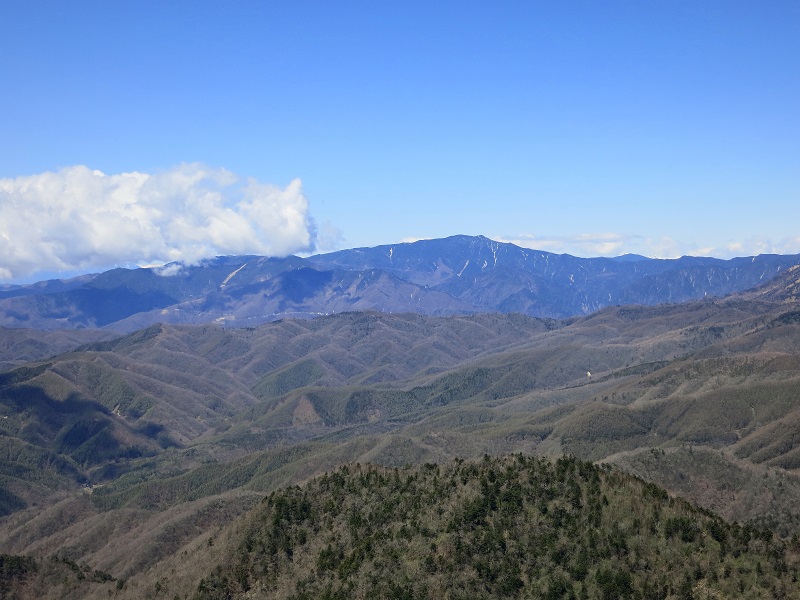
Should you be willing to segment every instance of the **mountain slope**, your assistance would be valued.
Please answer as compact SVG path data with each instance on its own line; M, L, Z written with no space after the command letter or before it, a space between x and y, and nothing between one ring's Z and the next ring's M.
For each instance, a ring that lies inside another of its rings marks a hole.
M312 396L329 424L318 427L319 415L312 407L304 427L294 427L273 415L295 400L280 398L300 386L338 388L396 383L421 374L429 376L463 360L519 342L553 326L544 321L518 316L468 316L441 320L413 315L395 316L351 313L309 321L281 321L256 329L225 329L215 326L193 327L153 326L124 337L93 343L45 362L35 363L0 374L0 439L7 454L0 459L9 478L0 479L5 498L0 494L0 512L11 512L31 502L47 486L56 491L90 482L98 484L125 472L136 458L158 455L168 448L187 445L232 430L231 435L262 429L261 421L268 420L262 442L267 448L287 439L297 442L343 426L362 416L366 405L345 417L334 409L331 394ZM55 467L49 480L42 482L36 467L48 462ZM248 450L236 443L228 446L233 457ZM0 337L16 337L16 330L0 330Z
M496 310L559 318L591 312L609 305L679 302L711 296L721 296L751 287L800 261L800 256L767 255L727 260L698 257L684 257L674 260L619 260L604 258L580 258L521 248L512 244L496 242L483 237L455 236L443 239L341 251L310 258L317 265L353 269L378 268L392 272L413 282L443 291L484 310Z
M34 361L45 359L54 355L63 353L91 342L110 339L117 337L113 332L94 329L82 329L43 331L34 329L18 328L11 329L0 327L0 372Z

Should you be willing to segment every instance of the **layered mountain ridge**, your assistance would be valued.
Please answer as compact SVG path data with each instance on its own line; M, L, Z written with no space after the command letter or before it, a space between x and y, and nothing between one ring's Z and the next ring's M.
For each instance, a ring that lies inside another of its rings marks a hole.
M726 260L699 257L659 260L630 255L616 258L580 258L527 249L481 237L457 236L448 238L341 251L308 257L267 258L254 256L222 257L191 266L173 264L157 269L117 269L64 282L44 282L28 286L16 286L0 291L0 326L50 329L103 327L126 333L158 322L199 324L216 322L236 326L252 326L283 318L304 318L353 310L375 310L389 313L408 312L439 316L483 312L520 313L535 317L562 318L587 314L608 306L631 304L650 305L721 296L751 288L800 263L800 255L764 255Z
M414 570L433 568L425 585L447 590L451 567L468 576L464 584L500 597L587 591L590 597L614 597L607 574L629 572L644 597L672 597L680 591L668 577L675 568L686 574L681 593L744 589L744 597L792 597L800 532L800 407L800 269L787 257L770 256L721 261L688 258L670 262L628 257L593 263L466 237L328 255L311 259L223 258L164 277L146 269L112 271L78 281L36 286L37 294L7 288L2 310L29 310L19 324L69 327L61 330L0 327L0 563L0 592L35 598L245 597L261 589L280 597L350 597L384 567L361 556L368 537L379 560L401 551L404 568L395 584L419 597ZM579 552L557 536L544 562L510 561L524 570L497 589L492 563L506 556L495 513L517 488L516 481L546 495L524 509L558 532L568 512L583 524L584 509L605 499L629 512L601 508L600 549L584 568L572 569ZM615 305L561 319L474 309L477 303L526 297L519 287L564 281L587 292L626 280L631 295L667 290L672 294L700 293L700 298L684 302ZM646 514L676 507L666 492L619 475L619 468L746 526L728 526L685 507L665 519L643 518L632 507L645 489L657 502ZM409 464L404 476L426 481L443 504L433 504L414 522L391 508L414 500L394 478ZM539 484L562 470L577 475L591 473L614 484L600 495L593 489L558 499L566 487ZM326 500L304 512L303 496L331 477L344 481L341 515ZM479 551L467 571L430 546L432 540L454 545L473 535ZM375 492L367 513L391 522L392 539L353 521L352 508ZM386 311L334 311L310 319L312 308L357 304L382 306ZM397 297L441 312L442 316L388 310ZM494 492L496 478L532 458L530 476L509 479ZM314 564L319 571L298 588L294 569ZM707 290L742 287L747 280L758 284L717 299ZM257 327L231 327L263 319L268 298L276 312ZM125 315L133 308L178 298L180 302ZM679 536L687 545L669 561L662 560ZM611 467L581 466L565 454ZM519 266L535 260L543 271L525 271ZM658 554L644 553L645 532ZM262 522L281 524L272 531L257 529ZM664 575L654 579L642 559ZM619 522L629 548L619 544Z

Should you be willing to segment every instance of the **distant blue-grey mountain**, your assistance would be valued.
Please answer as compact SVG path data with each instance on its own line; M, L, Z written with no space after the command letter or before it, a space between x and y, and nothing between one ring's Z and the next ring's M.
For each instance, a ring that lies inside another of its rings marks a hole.
M307 317L353 310L372 310L442 315L476 312L516 312L539 317L562 318L590 313L610 305L677 303L705 297L719 297L758 286L800 262L800 255L763 255L725 260L695 256L664 260L632 255L610 258L584 258L527 249L481 237L455 236L447 238L341 251L308 257L269 258L254 256L219 257L196 266L169 265L165 268L116 269L66 282L46 282L0 289L0 326L44 329L105 327L127 332L158 322L181 323L223 323L233 326L249 326L287 317Z

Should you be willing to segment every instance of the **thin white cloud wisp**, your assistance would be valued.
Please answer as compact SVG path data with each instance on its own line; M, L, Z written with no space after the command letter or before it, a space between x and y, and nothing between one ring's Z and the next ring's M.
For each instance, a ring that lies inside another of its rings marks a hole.
M58 171L0 180L0 280L11 280L42 272L79 271L123 264L149 264L172 261L190 264L209 257L230 254L253 254L276 256L313 251L315 244L315 226L299 179L284 188L240 177L226 170L198 164L183 164L168 170L152 174L136 172L108 175L84 166L71 166Z
M756 238L716 245L700 245L696 243L678 240L668 236L654 237L616 233L587 233L568 236L534 236L530 235L498 236L496 240L527 248L584 257L595 257L600 256L611 257L629 253L638 254L653 258L674 259L683 256L713 256L718 258L727 259L737 256L752 256L769 253L784 254L795 254L800 252L800 237L773 242L769 240Z
M631 241L630 236L614 233L594 233L592 234L580 234L572 236L541 236L523 235L507 237L503 236L497 237L498 241L510 243L526 248L556 253L565 253L580 256L614 256L620 254Z

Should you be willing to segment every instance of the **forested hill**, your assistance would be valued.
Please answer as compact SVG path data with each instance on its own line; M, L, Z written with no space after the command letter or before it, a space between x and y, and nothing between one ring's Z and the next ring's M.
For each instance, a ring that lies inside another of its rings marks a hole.
M257 598L284 599L493 599L497 598L614 599L799 598L800 544L796 537L781 542L768 530L728 523L716 515L667 494L662 488L616 470L567 457L555 460L517 455L398 468L350 464L297 486L284 487L265 496L256 507L227 530L219 531L173 555L164 565L126 581L62 557L40 558L0 555L0 597L17 599L186 598L205 600Z
M197 587L196 600L231 598L471 598L799 598L797 549L773 540L772 533L728 524L720 518L667 495L665 490L614 470L565 457L555 461L518 455L472 462L457 461L443 466L430 464L401 469L370 466L347 466L303 485L271 493L237 528L222 551L226 559Z

